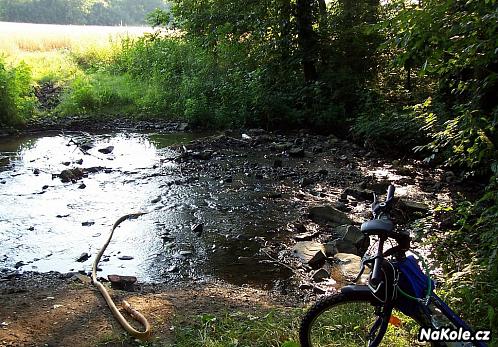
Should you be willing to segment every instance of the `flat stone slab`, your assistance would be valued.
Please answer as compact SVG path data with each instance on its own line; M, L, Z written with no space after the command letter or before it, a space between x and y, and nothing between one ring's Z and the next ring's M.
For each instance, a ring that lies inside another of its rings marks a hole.
M329 223L327 222L338 224L353 224L353 221L343 212L331 206L315 206L310 209L309 212L310 219L317 223Z
M325 261L326 257L323 250L322 244L317 242L311 241L303 241L301 242L297 242L292 249L293 255L297 257L304 263L312 267L313 268L317 268L321 266L324 261Z

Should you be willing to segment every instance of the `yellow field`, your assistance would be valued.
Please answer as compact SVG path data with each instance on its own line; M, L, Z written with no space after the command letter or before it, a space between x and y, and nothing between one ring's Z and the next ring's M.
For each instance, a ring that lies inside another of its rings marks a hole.
M48 80L62 82L73 79L77 74L81 73L81 67L88 63L99 61L104 62L111 58L120 47L120 41L127 37L137 37L154 30L149 27L119 27L97 26L58 25L0 22L0 56L3 56L8 64L16 65L22 62L29 65L34 81L41 82Z
M14 54L19 51L27 52L48 51L60 49L75 50L80 50L85 47L89 47L103 48L114 42L118 41L124 37L134 37L139 36L146 32L151 32L154 30L149 27L120 27L98 26L59 25L43 24L18 23L0 22L0 52L6 54Z

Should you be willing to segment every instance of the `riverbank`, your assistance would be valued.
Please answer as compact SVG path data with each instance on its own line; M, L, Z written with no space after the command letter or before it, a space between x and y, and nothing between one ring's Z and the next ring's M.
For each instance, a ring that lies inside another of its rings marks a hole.
M356 263L363 250L361 240L350 239L356 227L370 215L369 206L373 191L383 195L388 184L394 182L400 199L395 210L395 217L399 226L410 231L415 240L415 247L429 255L433 246L422 241L452 226L453 222L447 213L435 212L439 206L450 204L455 193L475 190L475 186L464 185L462 179L452 172L425 166L415 160L381 158L379 154L333 136L317 135L304 130L292 133L274 133L258 129L231 130L168 147L142 169L125 170L118 167L107 173L102 168L99 178L92 172L65 183L54 181L52 189L63 202L65 194L81 195L82 189L72 189L83 184L89 187L96 182L106 185L123 179L141 192L148 185L162 187L143 197L143 208L156 211L147 220L130 222L135 227L154 226L149 231L159 237L148 242L158 248L157 254L146 253L146 258L155 257L146 273L155 273L155 284L139 279L135 293L115 291L116 298L127 296L159 328L153 337L158 345L188 341L218 329L227 329L222 335L229 336L230 327L216 328L241 311L244 326L289 317L271 344L277 346L296 338L300 309L286 309L282 307L302 307L324 293L333 293L354 275ZM14 345L37 345L42 344L71 345L70 341L86 341L82 345L138 344L123 335L93 287L85 270L60 274L39 274L28 272L39 260L21 259L17 271L11 268L3 271L0 282L2 307L2 340ZM95 146L88 153L101 156L104 148L116 135L69 132L68 136L81 146L83 137ZM299 255L299 245L311 245L326 256L315 263ZM99 225L78 226L83 230L94 228L99 234L114 221L107 216ZM178 218L186 218L183 223L170 225L159 217L179 212ZM114 163L128 144L118 142L125 138L120 134L114 146ZM40 178L28 168L12 174L32 181ZM120 264L115 252L120 247L118 243L108 262L102 264L104 270ZM171 204L174 199L185 199L175 192L186 192L190 199L203 193L189 203L181 202ZM127 138L133 138L136 127L123 131ZM54 163L46 174L61 174ZM3 258L4 265L18 263L16 258ZM73 243L74 251L79 254L86 246ZM121 275L133 275L133 267L127 266ZM172 171L161 166L168 162L178 167ZM176 125L159 125L160 129L175 129ZM77 210L69 212L80 225ZM182 319L188 323L183 330L177 326ZM70 167L85 167L69 159ZM43 168L43 160L31 164ZM81 263L88 271L89 259ZM91 157L80 153L85 163ZM73 327L62 320L75 321ZM86 329L75 330L75 325ZM57 146L51 149L61 152ZM259 319L248 319L252 315Z

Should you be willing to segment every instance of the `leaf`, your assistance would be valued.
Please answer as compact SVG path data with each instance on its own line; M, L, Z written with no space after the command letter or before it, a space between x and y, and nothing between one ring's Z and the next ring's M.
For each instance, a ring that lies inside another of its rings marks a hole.
M299 344L297 342L291 341L287 341L285 342L280 346L283 347L299 347Z

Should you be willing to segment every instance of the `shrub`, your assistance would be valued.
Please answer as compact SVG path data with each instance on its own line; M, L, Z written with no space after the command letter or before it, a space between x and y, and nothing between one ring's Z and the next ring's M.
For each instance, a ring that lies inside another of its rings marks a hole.
M12 67L7 66L2 58L0 58L0 125L14 125L24 122L34 115L36 103L36 99L32 88L30 71L26 64L22 63L16 66Z

